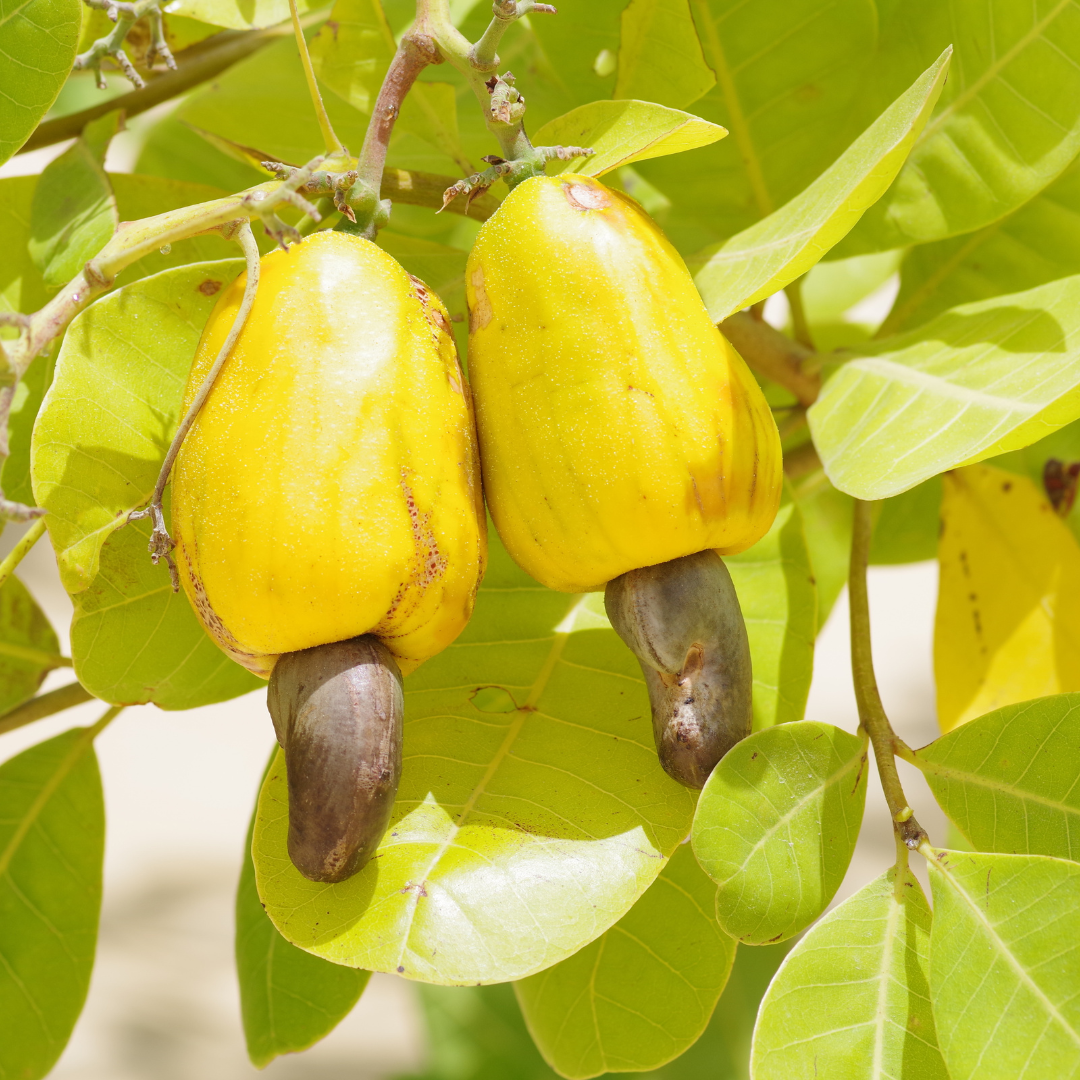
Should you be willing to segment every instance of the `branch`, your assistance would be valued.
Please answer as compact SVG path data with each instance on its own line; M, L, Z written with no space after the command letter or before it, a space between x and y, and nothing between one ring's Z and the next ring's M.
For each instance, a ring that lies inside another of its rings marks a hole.
M903 790L896 767L895 755L902 744L893 730L882 705L873 666L867 581L867 567L873 528L871 503L855 499L854 504L854 517L849 582L851 629L851 652L853 680L861 726L870 738L898 842L909 849L915 849L928 838L914 816Z
M0 734L4 734L35 721L52 715L85 702L93 700L94 696L77 681L57 689L37 696L19 705L0 715Z
M747 312L739 312L719 324L719 329L748 364L762 375L789 390L804 407L814 404L820 392L821 382L818 373L806 371L808 366L816 362L816 354L804 346L791 340L764 321Z
M130 3L119 0L83 0L89 7L105 11L116 26L109 34L94 41L86 51L75 58L74 70L94 70L98 89L107 89L107 83L101 71L101 61L110 56L136 88L141 91L146 84L122 48L130 28L142 17L148 17L151 24L151 45L147 55L147 66L152 66L158 57L173 71L178 66L166 42L163 19L159 0L136 0Z
M135 90L87 109L41 123L18 152L24 153L78 136L87 124L114 110L121 109L130 118L177 96L210 79L270 43L291 32L289 27L278 26L265 29L249 31L225 31L190 47L179 54L177 69L155 77L141 90Z

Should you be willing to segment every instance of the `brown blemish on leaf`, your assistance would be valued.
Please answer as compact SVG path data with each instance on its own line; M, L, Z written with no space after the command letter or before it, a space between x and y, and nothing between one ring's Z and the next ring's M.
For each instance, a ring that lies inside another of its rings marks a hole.
M477 266L471 273L470 282L475 293L475 301L469 308L469 332L485 329L491 321L493 313L490 301L486 292L484 275L481 267Z
M584 211L603 209L611 205L611 200L608 194L602 187L576 183L567 183L563 185L563 193L570 205L576 209Z
M197 287L198 291L207 297L215 295L222 288L222 282L218 280L206 279Z

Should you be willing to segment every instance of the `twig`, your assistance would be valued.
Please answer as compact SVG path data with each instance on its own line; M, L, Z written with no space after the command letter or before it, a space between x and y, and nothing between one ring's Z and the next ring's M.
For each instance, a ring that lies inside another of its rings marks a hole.
M768 378L789 390L801 405L808 407L816 401L821 389L820 376L805 369L817 360L817 355L803 345L793 341L762 320L747 312L739 312L719 324L719 329L749 365Z
M0 735L93 699L93 695L77 681L54 690L37 696L15 707L0 715Z
M30 528L18 542L9 554L0 563L0 589L4 584L32 548L45 533L46 525L43 518L39 518Z
M137 90L142 90L146 84L124 51L123 46L127 34L136 21L145 16L151 21L151 46L147 56L148 67L160 58L169 69L176 70L177 64L165 40L163 20L159 0L136 0L132 3L115 0L83 0L89 7L105 11L116 26L109 34L94 41L85 52L76 57L74 64L76 70L94 70L98 89L107 89L107 83L101 70L102 60L110 56Z
M492 6L493 17L483 35L469 51L468 57L473 67L479 71L495 71L499 64L497 49L502 37L513 22L532 11L539 13L557 14L557 9L551 5L530 0L495 0Z
M916 849L928 837L915 818L903 790L896 766L895 755L901 742L895 734L882 705L873 666L867 581L867 568L873 528L871 503L855 499L849 582L851 629L851 650L853 681L861 726L867 733L873 746L879 774L898 840L908 849Z
M168 566L173 590L178 593L180 585L178 573L171 552L175 545L165 524L162 506L163 495L175 460L189 431L211 391L215 381L243 329L255 299L259 281L260 255L249 223L245 221L241 225L235 238L244 251L247 263L247 276L242 300L229 332L212 366L203 381L176 431L161 468L150 503L145 509L133 511L128 515L127 522L150 517L154 523L149 548L152 560L155 564L164 558Z

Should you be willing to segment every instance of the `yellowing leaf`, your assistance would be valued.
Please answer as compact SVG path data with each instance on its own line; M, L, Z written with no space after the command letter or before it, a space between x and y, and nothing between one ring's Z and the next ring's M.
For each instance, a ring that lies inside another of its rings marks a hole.
M1080 544L1030 479L985 465L976 465L945 474L939 556L941 569L934 649L939 719L943 732L1002 706L1080 688Z
M629 163L683 152L716 142L727 134L727 130L691 114L649 102L633 100L597 101L579 107L547 123L536 132L532 142L539 146L559 145L588 147L595 151L593 156L565 162L555 161L548 166L551 173L572 172L584 175L598 176Z

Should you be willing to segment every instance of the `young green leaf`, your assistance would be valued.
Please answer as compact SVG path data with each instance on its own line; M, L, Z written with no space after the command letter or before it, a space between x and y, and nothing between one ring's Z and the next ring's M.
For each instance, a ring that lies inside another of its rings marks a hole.
M716 85L716 76L705 61L695 27L688 0L632 0L621 16L621 35L613 97L617 99L640 99L680 109L686 108Z
M95 953L101 897L105 823L100 777L92 742L95 728L76 728L30 748L0 766L0 958L0 1074L32 1080L44 1077L59 1057L81 1011L89 984Z
M873 500L895 495L938 473L1033 443L1080 416L1080 276L1058 280L1025 292L957 307L908 334L861 346L827 383L808 415L815 445L833 485L859 498Z
M658 878L623 918L589 945L564 961L514 984L530 1032L549 1063L564 1077L585 1079L610 1071L638 1071L655 1068L676 1057L696 1041L706 1027L727 980L735 955L735 942L718 928L713 911L716 887L699 867L688 844L680 845Z
M104 700L125 703L152 701L165 708L188 708L245 693L262 683L221 653L202 629L183 594L173 594L165 565L153 565L148 558L149 522L123 526L127 512L148 500L178 419L184 383L204 323L220 290L242 267L241 259L176 268L119 289L85 311L69 328L57 361L56 374L40 412L32 443L33 484L38 503L49 510L47 520L62 580L76 606L71 635L76 674L90 691Z
M932 559L937 556L941 522L942 480L935 477L899 495L883 501L875 524L869 562L873 565L892 565Z
M87 125L83 134L63 153L47 165L38 180L32 203L29 252L47 287L55 289L72 279L112 236L119 221L115 198L103 165L106 149L120 122L120 112L112 112Z
M492 534L489 566L469 625L457 641L406 679L403 771L392 822L377 855L358 875L330 889L302 878L285 853L288 813L283 754L262 789L253 849L260 895L273 922L289 941L336 962L443 984L501 981L525 977L572 955L620 919L658 875L664 861L689 829L695 795L665 775L656 758L648 701L636 660L602 618L602 594L580 598L543 589L516 567Z
M979 229L1021 206L1054 180L1075 158L1080 147L1080 22L1070 0L1047 0L1029 5L985 3L973 8L961 0L923 0L896 8L896 22L886 25L885 34L903 45L894 52L906 62L911 54L931 54L951 42L958 58L936 115L930 120L893 188L865 217L845 247L852 254L929 242Z
M921 324L957 305L1030 288L1080 272L1080 162L1075 162L1052 184L1008 216L973 233L913 247L902 260L900 289L893 307L881 330L884 335Z
M732 237L791 200L834 162L865 124L851 132L844 122L858 102L875 49L879 17L874 5L863 0L757 0L752 5L733 0L691 0L690 7L706 64L717 77L716 85L693 105L696 114L733 132L730 139L695 153L691 159L662 159L643 166L644 177L671 198L673 205L664 230L685 254ZM896 93L912 80L925 63L911 73Z
M235 952L244 1031L249 1057L256 1068L262 1068L279 1055L304 1050L325 1037L351 1011L371 976L368 972L329 963L290 944L276 930L263 909L257 893L251 847L255 819L253 814L247 837L235 904L236 930Z
M1080 694L1070 693L1012 705L972 720L914 753L914 762L923 772L938 803L978 850L1006 853L1046 855L1080 861L1080 702Z
M817 629L816 590L798 505L788 501L780 510L768 534L745 552L724 558L738 595L751 647L754 680L753 701L755 730L803 718L813 670L814 643Z
M0 165L17 152L52 105L63 86L74 61L80 32L82 5L76 0L30 0L5 8L0 15L0 55L6 59L0 67Z
M865 800L866 740L824 723L801 721L756 732L727 752L706 783L693 821L693 847L701 866L717 882L716 913L721 926L740 941L760 945L789 938L809 925L825 909L843 879L856 842Z
M23 659L4 652L5 645L26 648L47 655L58 655L60 650L56 635L47 618L30 593L18 578L12 574L0 589L0 712L4 712L35 694L51 667L31 658Z
M895 867L868 884L821 919L790 952L764 998L754 1036L752 1074L756 1080L808 1080L818 1077L842 1077L846 1080L949 1080L937 1043L927 980L931 913L917 879L907 870L898 877Z
M716 142L727 134L725 129L688 113L643 101L616 100L594 102L581 106L543 126L534 137L537 145L567 145L588 147L595 151L594 155L569 161L554 160L548 165L551 173L571 172L583 175L599 176L632 162L679 153Z
M812 184L781 208L721 245L697 274L695 279L711 317L718 323L736 311L768 297L806 272L853 227L865 210L883 194L900 169L938 99L948 69L951 50L947 51L902 95Z
M1032 1080L1076 1076L1080 1071L1080 998L1077 994L1077 973L1080 968L1080 866L1072 862L1039 856L938 851L929 860L934 910L931 934L929 983L939 1043L951 1080Z
M939 723L943 732L1004 705L1065 691L1080 690L1080 609L1072 599L1080 592L1080 543L1029 478L982 464L945 474L941 515L940 580L934 635L934 663Z

